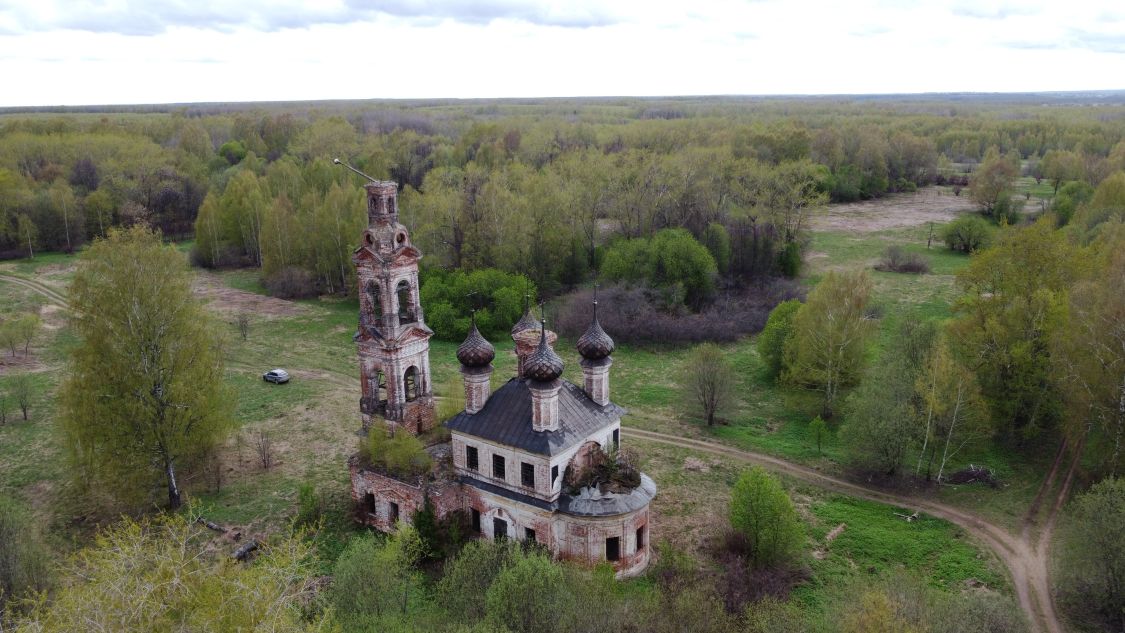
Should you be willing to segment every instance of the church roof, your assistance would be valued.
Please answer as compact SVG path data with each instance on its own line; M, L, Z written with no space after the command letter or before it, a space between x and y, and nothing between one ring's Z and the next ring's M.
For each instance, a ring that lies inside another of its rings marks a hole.
M603 407L590 399L581 388L565 380L560 381L562 386L559 392L559 429L554 431L533 431L531 394L526 379L513 378L489 396L483 409L474 414L462 412L445 423L449 430L536 454L547 455L559 454L585 440L593 433L611 424L627 412L612 402Z

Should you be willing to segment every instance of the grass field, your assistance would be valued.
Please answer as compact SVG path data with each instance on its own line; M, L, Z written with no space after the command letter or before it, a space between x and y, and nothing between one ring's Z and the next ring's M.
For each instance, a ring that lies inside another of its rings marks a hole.
M194 502L209 519L260 534L283 528L295 513L298 484L309 482L328 499L330 521L326 550L331 553L355 529L347 519L347 458L356 448L358 381L353 336L358 305L351 299L329 299L287 302L266 298L255 271L199 272L199 291L216 311L226 340L228 383L236 393L238 430L221 450L221 477L197 474L185 483ZM843 472L844 454L832 428L819 452L806 427L819 408L817 394L779 386L765 376L752 338L722 347L738 374L738 402L721 425L708 429L685 410L679 384L687 346L619 346L610 378L612 399L631 410L625 424L656 431L711 439L780 456L830 472ZM791 485L809 527L809 550L823 550L825 557L808 559L815 578L794 596L811 610L823 609L829 596L858 577L880 577L902 566L934 585L955 591L970 577L1004 591L1005 581L994 563L949 523L930 519L909 524L895 517L892 508ZM805 281L814 285L828 270L871 266L888 244L898 244L929 259L933 272L919 276L873 272L876 302L882 307L880 332L883 336L905 318L949 318L956 272L967 264L967 257L949 252L937 241L927 250L928 222L868 230L863 213L895 213L894 201L872 207L834 208L834 224L814 230ZM69 480L61 465L61 443L53 431L54 393L63 372L67 347L73 344L60 309L50 308L45 319L49 327L33 349L36 399L29 422L13 421L0 429L0 493L16 496L31 505L41 519L63 533L84 510L60 502ZM660 485L655 510L663 537L690 551L702 552L716 536L738 466L722 459L639 441L644 467ZM998 490L984 488L944 489L938 495L1011 525L1019 519L1042 477L1042 458L1024 462L1001 450L965 454L957 463L987 463L1010 484ZM0 263L0 273L33 278L61 290L73 273L74 257L49 254L27 261ZM432 379L439 397L460 387L454 342L433 341L431 348ZM43 300L30 290L0 282L0 302L21 311L43 305ZM493 388L514 373L515 361L510 340L498 341ZM572 341L562 339L556 347L567 362L566 378L582 382ZM272 367L287 367L295 379L283 387L262 382L259 375ZM265 470L257 458L256 443L268 437L276 463ZM953 217L962 207L944 208L949 197L925 202L935 209L928 217ZM238 313L250 314L249 336L242 340L236 322ZM840 522L849 526L826 548L823 536ZM11 381L11 372L0 373L0 389ZM912 198L906 197L897 212L908 213Z

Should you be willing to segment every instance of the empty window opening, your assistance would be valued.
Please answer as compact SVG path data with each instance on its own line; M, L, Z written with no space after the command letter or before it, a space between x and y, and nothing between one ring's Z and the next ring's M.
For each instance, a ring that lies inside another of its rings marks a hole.
M554 485L558 478L559 472L559 466L555 464L552 468L551 473L552 481L552 485Z
M471 509L471 528L474 533L481 533L481 517L480 512L476 509Z
M466 449L466 464L468 469L475 471L479 470L479 458L478 451L475 447L467 446Z
M536 532L533 528L525 528L525 540L529 542L537 542Z
M371 307L371 311L375 319L381 319L383 314L382 309L382 304L379 285L376 282L372 281L366 285L366 295Z
M404 378L404 383L405 397L407 401L414 401L418 396L418 392L417 369L412 366L405 371Z
M507 523L505 520L498 518L493 518L493 536L494 540L498 540L507 538Z
M391 523L397 523L399 519L399 505L394 502L390 502L389 507L389 518Z
M645 526L637 527L636 534L636 551L641 551L645 546Z
M411 296L409 284L404 280L397 285L396 292L398 300L400 324L411 323L415 321L415 312Z
M535 484L534 465L522 461L521 466L521 482L523 486L534 488Z
M606 539L606 560L611 561L617 561L620 557L620 541L619 537L611 537Z
M387 398L387 389L386 374L381 369L377 369L375 376L376 387L375 392L375 399L378 401L385 401Z
M366 493L364 497L364 505L366 512L372 514L376 514L376 501L374 493Z
M615 429L612 433L612 446L613 450L617 450L619 447L619 436L620 432L619 429Z
M506 477L505 462L504 457L499 455L493 455L493 476L497 478L503 479Z

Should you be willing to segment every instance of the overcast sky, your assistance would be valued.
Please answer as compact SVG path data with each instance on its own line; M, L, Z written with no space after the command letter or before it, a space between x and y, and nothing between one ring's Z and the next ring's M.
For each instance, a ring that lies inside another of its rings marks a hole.
M804 94L973 91L996 92L1125 88L1125 0L1008 1L982 0L865 0L843 1L767 0L482 1L420 0L0 0L0 106L365 98L748 94Z

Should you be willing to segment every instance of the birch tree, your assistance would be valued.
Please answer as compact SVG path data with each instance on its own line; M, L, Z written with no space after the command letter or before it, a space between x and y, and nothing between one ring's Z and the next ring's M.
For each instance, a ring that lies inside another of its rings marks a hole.
M160 482L166 487L169 507L178 508L183 500L178 471L182 463L213 447L230 430L232 394L222 386L224 366L218 328L190 290L190 273L182 256L172 247L162 245L159 235L140 226L125 230L113 230L84 253L70 290L73 328L79 339L71 354L71 370L60 390L60 419L68 457L75 475L81 482L98 487L125 502L141 503Z
M930 479L934 462L938 461L937 481L942 481L945 468L951 459L967 446L986 438L992 430L982 411L983 407L978 386L973 375L951 355L946 345L938 343L932 351L929 361L917 382L917 389L924 407L925 425L922 447L916 472L920 471L923 459L927 459L926 478Z
M864 348L873 330L873 321L867 318L865 311L872 287L871 279L865 271L838 272L832 271L810 292L805 303L794 316L792 334L786 341L784 354L785 360L784 380L820 391L823 395L823 413L826 418L831 416L842 388L855 383L862 369Z

